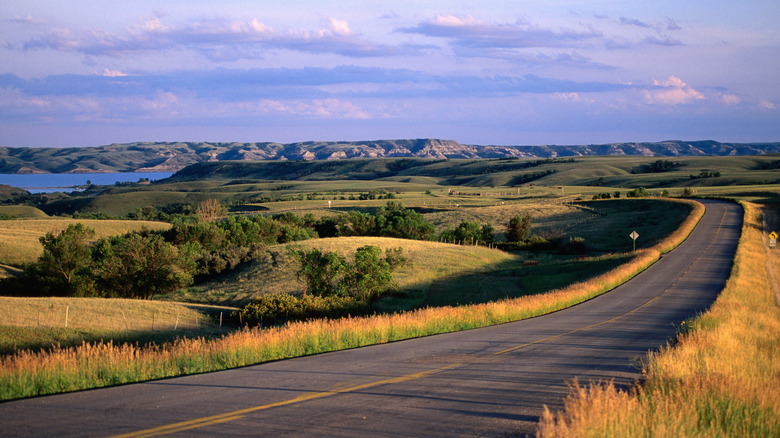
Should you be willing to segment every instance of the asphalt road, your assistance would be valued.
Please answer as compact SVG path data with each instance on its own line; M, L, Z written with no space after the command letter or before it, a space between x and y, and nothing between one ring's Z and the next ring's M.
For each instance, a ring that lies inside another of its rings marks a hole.
M0 404L0 436L152 436L170 434L177 436L348 436L352 437L445 436L513 436L533 433L544 406L560 408L569 382L576 377L581 382L614 380L618 385L629 385L640 376L641 362L647 352L665 344L675 332L675 325L712 304L727 279L741 227L741 210L737 205L706 200L707 212L687 241L630 282L609 293L575 307L538 318L492 327L271 363L221 372L10 402Z

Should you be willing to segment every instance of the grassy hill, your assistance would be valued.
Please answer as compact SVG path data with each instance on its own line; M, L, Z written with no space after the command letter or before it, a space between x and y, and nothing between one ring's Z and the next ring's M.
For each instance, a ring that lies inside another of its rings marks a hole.
M0 205L0 218L4 217L9 218L47 218L48 216L46 213L34 207L21 205Z
M96 231L96 238L122 234L144 228L155 229L167 229L171 224L149 221L109 220L99 220L56 218L48 218L44 219L25 219L0 221L0 263L16 265L34 261L40 256L42 249L38 239L49 232L57 234L72 224L80 222Z

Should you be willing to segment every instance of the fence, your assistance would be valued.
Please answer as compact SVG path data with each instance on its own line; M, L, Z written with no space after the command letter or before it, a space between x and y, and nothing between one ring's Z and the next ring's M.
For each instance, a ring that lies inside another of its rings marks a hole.
M33 306L25 306L15 309L4 309L0 325L33 327L98 329L122 331L161 331L221 328L223 324L238 324L232 320L230 310L212 311L206 314L185 306L160 306L156 309L145 307L134 308L126 303L119 305L86 306L63 303L48 304Z

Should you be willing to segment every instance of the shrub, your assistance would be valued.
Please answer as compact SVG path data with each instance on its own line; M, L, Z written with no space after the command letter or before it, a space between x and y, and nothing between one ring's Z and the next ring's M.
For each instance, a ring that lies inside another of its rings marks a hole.
M568 247L569 251L576 253L582 253L586 252L587 248L584 238L580 237L569 237Z
M352 297L359 301L368 302L376 299L383 293L396 287L391 272L397 267L403 265L406 261L402 254L402 249L398 248L394 250L388 249L385 257L381 259L381 249L376 246L367 245L357 249L354 258L354 263L350 264L344 257L334 252L324 253L317 248L308 251L300 250L293 252L300 263L300 268L297 273L298 279L306 284L307 292L317 296L325 296L344 295Z
M242 310L234 312L233 316L250 325L271 326L293 321L322 318L334 319L352 315L353 316L367 314L371 308L365 303L348 296L330 296L326 297L309 295L295 296L288 294L279 294L261 297L248 304Z
M637 198L649 196L649 194L644 187L640 187L628 192L626 195L628 197Z
M531 221L531 217L529 213L526 213L521 215L516 216L511 219L506 229L505 234L509 242L520 242L525 240L530 236Z

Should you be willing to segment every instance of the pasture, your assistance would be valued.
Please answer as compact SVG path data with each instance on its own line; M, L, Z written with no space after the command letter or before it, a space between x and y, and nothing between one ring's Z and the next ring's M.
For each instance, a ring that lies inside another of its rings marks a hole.
M171 224L150 221L108 220L57 218L47 218L45 219L29 219L7 220L0 221L0 263L10 265L19 265L35 261L43 251L39 239L50 232L56 235L66 228L71 224L80 223L95 230L97 238L123 234L144 229L156 230L167 229Z

